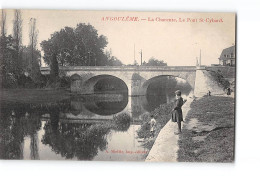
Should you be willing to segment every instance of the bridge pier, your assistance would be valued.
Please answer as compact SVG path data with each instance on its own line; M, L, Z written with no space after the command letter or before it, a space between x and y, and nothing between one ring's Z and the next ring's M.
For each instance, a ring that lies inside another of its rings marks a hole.
M127 79L126 81L125 79L125 83L128 89L128 96L132 96L132 80L131 79Z

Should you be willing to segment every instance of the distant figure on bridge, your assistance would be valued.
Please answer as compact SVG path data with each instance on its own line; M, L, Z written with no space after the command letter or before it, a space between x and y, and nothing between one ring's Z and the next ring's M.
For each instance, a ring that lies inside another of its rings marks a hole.
M211 92L212 91L208 90L208 96L211 96Z
M227 95L231 95L231 89L229 88L227 88Z
M151 115L150 126L150 137L154 138L155 129L156 123L156 119L155 121L154 115Z
M173 122L177 122L178 126L178 132L174 134L176 134L176 135L181 133L181 121L183 121L182 107L182 106L185 102L181 96L181 92L182 91L178 90L174 93L176 94L176 98L172 112L172 120Z

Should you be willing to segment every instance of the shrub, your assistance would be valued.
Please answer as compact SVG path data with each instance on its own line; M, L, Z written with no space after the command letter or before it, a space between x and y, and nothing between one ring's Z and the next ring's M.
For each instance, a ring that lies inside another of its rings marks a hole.
M115 127L114 125L115 130L120 131L126 131L128 130L130 126L131 118L129 114L125 113L123 113L113 116L113 121L115 125Z
M210 71L209 72L215 81L217 81L223 88L224 89L228 89L226 88L230 87L230 85L229 81L226 80L220 72Z

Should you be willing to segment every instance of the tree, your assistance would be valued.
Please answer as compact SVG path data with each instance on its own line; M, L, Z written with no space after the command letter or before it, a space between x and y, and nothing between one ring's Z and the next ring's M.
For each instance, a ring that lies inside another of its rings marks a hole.
M37 43L38 31L36 27L36 19L32 18L30 20L29 28L30 26L29 35L30 42L29 47L30 55L29 64L29 68L28 70L30 74L30 76L34 82L40 81L39 80L41 74L40 71L39 61L41 56L39 51L37 51Z
M167 63L166 63L162 60L155 59L154 57L151 57L147 63L145 62L144 61L143 66L167 66Z
M15 42L15 51L16 53L14 58L15 77L18 79L20 75L21 71L21 66L20 68L21 62L21 53L22 37L22 24L21 11L19 10L15 10L14 14L13 29L13 38Z
M112 51L110 48L109 52L107 49L105 52L105 54L108 60L107 63L108 66L122 66L123 64L117 57L113 56L112 55Z
M1 36L4 36L5 38L6 34L6 14L5 10L2 9L1 12L2 10L1 21Z
M0 54L0 87L2 84L2 82L4 74L3 72L4 68L3 69L4 65L4 61L6 50L5 52L6 46L6 41L5 43L6 37L6 14L4 10L0 10L2 11L1 16L1 37L0 41L1 39Z
M41 57L41 52L37 49L34 48L33 51L33 55L32 53L32 49L30 45L26 47L23 46L22 49L22 67L24 72L28 72L31 77L33 73L34 72L34 73L38 74L37 72L40 72L39 67L40 67L39 64L38 60L39 61ZM34 59L33 58L33 63L32 60L32 54ZM34 71L34 69L38 71ZM33 68L33 71L32 70Z
M21 14L19 10L15 10L15 17L13 23L13 37L9 35L10 36L6 36L6 14L4 10L2 10L1 21L1 46L0 50L1 54L1 78L2 84L0 84L4 87L14 87L16 86L20 76L21 67L21 61L19 61L19 59L21 55L21 25L22 21L21 18Z
M1 36L0 40L0 44L1 48L0 47L1 57L1 63L0 61L1 67L1 76L2 82L1 86L4 87L12 87L16 86L17 82L17 78L18 79L16 74L17 72L17 64L14 59L17 55L17 51L15 47L15 41L11 35L10 35L6 37L5 36Z
M15 10L13 25L13 37L16 43L16 46L19 47L21 46L22 42L22 24L21 11L19 10Z
M51 56L50 69L50 75L52 79L51 82L55 82L59 75L59 68L57 58L57 50L56 48L58 47L54 46L54 51Z
M45 40L40 43L42 44L40 44L44 51L44 59L46 63L50 66L50 75L52 80L50 81L53 82L57 80L59 73L59 69L57 56L59 52L57 44L58 44L59 37L58 39L56 32L55 34L51 36L51 38L47 41Z
M99 37L97 30L91 25L89 24L79 23L75 29L70 27L66 27L62 29L58 32L52 34L50 39L42 41L41 46L44 52L44 58L43 56L44 62L51 66L51 62L55 57L52 55L55 53L58 64L62 66L69 66L67 65L75 66L77 65L84 66L107 65L107 59L103 51L107 44L107 40L105 36L101 35Z
M106 65L111 66L122 66L123 64L117 57L113 56L108 60L108 64Z

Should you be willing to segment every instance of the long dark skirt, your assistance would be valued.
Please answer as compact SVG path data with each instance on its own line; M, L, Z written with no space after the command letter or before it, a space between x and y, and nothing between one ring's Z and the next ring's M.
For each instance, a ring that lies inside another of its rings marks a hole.
M174 110L172 114L172 121L175 122L179 122L183 121L183 117L182 110L180 109L176 110Z

